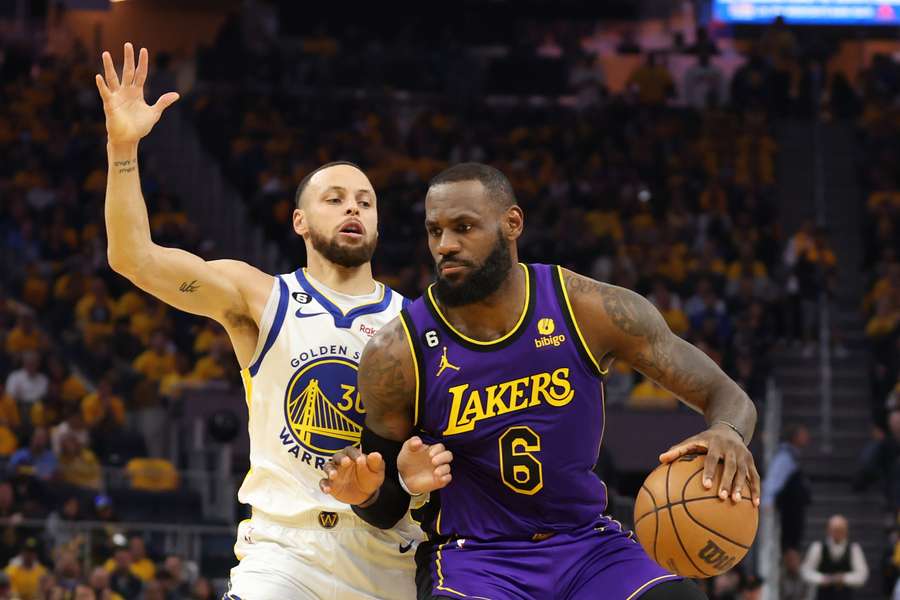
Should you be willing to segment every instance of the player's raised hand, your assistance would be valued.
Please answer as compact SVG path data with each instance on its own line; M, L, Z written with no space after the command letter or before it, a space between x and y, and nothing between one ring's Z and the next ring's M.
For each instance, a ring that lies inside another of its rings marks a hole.
M347 504L355 505L362 504L367 500L381 487L385 477L385 465L382 455L376 452L365 454L358 448L351 446L337 452L325 465L326 477L320 480L320 489L324 492Z
M408 490L415 495L426 493L445 487L452 479L450 464L453 458L452 453L441 444L426 445L417 435L405 441L397 460L398 469Z
M706 453L702 483L707 490L712 488L719 461L725 461L720 486L716 492L723 500L730 496L733 502L738 502L744 497L750 497L756 506L760 505L761 481L751 453L739 435L725 424L715 424L707 430L673 446L659 457L660 462L669 463L689 453Z
M165 93L152 106L145 103L143 87L148 73L149 56L145 47L140 50L138 63L136 67L132 43L126 43L124 47L124 64L120 81L109 52L103 52L102 57L105 75L96 74L95 81L102 100L106 119L106 126L110 143L134 143L148 134L159 119L163 111L178 99L179 95L174 92Z

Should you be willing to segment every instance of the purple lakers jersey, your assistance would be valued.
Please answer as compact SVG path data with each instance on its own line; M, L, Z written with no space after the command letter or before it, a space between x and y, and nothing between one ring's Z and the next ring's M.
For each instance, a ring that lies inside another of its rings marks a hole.
M438 308L431 288L401 313L411 343L418 373L416 427L426 443L442 442L453 453L452 482L433 496L423 526L437 535L476 539L529 537L539 534L571 530L594 521L606 507L606 487L592 471L601 445L604 423L602 373L575 323L559 267L536 264L517 266L525 271L527 286L526 303L515 327L500 339L488 342L470 338L455 329Z

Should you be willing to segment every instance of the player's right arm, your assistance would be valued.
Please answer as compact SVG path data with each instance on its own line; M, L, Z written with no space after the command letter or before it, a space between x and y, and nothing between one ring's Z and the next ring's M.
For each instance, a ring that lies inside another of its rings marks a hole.
M136 286L178 309L217 320L228 332L241 365L247 366L257 344L258 324L273 282L272 277L240 261L206 261L186 251L159 246L152 241L147 209L140 187L137 153L139 140L150 132L164 110L178 99L176 92L165 93L152 107L144 101L143 86L148 70L148 52L143 48L136 67L131 43L125 45L125 57L121 83L109 52L103 52L105 76L96 75L96 83L103 101L108 137L108 175L105 208L109 262L112 269L131 280Z

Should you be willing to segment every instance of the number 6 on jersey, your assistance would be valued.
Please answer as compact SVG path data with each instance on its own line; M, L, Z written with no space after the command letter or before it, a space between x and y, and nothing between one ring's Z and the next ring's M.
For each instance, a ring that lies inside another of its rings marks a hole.
M501 478L505 485L517 493L528 495L534 495L543 488L542 464L533 454L541 450L540 436L529 427L525 426L515 426L507 429L499 438L499 450Z

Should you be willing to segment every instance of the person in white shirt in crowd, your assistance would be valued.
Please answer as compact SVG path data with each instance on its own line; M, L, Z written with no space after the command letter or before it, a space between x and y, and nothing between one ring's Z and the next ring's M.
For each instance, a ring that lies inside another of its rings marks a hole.
M859 544L849 540L847 519L841 515L832 515L827 524L827 535L825 540L813 542L808 550L801 570L804 580L817 587L815 600L848 600L853 598L854 589L862 587L868 579L869 571L863 552Z
M684 78L684 91L686 104L691 107L702 110L712 106L721 105L725 99L725 79L721 70L711 62L709 52L701 51L698 56L697 62L686 71Z
M9 374L6 383L6 392L20 405L32 405L43 399L47 392L49 383L47 376L39 371L41 359L37 352L30 351L23 354L23 366Z

